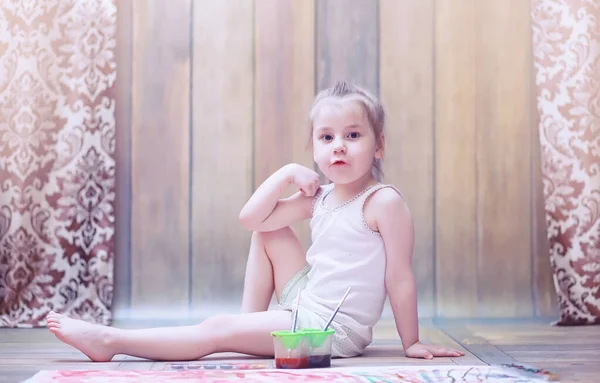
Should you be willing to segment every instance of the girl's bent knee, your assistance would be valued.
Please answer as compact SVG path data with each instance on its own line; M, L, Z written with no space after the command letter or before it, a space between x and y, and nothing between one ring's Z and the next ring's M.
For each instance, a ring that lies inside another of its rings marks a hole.
M256 231L252 233L252 241L260 241L264 242L269 241L275 238L295 237L295 234L292 228L288 226L275 230L262 232Z

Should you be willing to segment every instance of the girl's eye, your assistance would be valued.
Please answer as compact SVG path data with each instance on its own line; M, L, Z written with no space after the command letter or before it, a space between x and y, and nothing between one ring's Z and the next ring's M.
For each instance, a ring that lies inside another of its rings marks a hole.
M348 137L351 139L356 139L360 137L360 133L356 132L352 132L348 134Z
M328 134L325 134L321 136L321 140L322 139L326 141L330 141L334 138L332 136Z

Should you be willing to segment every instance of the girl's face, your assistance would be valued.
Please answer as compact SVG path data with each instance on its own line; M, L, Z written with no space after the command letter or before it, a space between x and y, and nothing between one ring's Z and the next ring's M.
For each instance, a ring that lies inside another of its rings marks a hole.
M383 154L383 148L379 145L374 132L368 120L367 115L362 105L356 101L342 100L324 100L320 106L313 120L313 132L312 136L314 160L327 178L337 184L347 184L355 181L371 173L374 159L380 159Z

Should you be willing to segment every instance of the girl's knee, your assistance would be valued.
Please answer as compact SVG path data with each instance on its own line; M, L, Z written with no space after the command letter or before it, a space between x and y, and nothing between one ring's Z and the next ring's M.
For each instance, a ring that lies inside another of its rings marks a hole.
M200 325L202 327L203 333L210 334L210 346L213 351L211 352L218 352L220 345L222 345L224 340L231 335L234 331L231 325L231 315L221 314L212 316L203 321Z
M252 241L259 241L265 243L276 239L278 240L287 238L292 239L296 237L295 233L291 227L287 226L276 230L271 231L261 232L256 231L252 233Z
M210 335L210 347L213 352L210 353L231 351L230 347L232 340L241 337L247 329L244 327L244 323L240 322L240 316L235 314L220 314L207 318L201 325L205 333Z
M231 321L231 315L225 314L219 314L210 317L203 321L201 325L212 334L217 334L227 329Z

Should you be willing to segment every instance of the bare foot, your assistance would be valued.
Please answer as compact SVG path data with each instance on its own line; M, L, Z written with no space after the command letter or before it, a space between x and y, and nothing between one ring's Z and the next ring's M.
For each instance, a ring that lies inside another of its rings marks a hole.
M47 315L48 329L60 340L78 349L95 362L106 362L111 360L115 353L111 348L112 340L112 333L110 328L105 326L89 323L81 320L73 319L58 313L52 311Z

